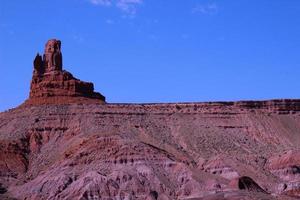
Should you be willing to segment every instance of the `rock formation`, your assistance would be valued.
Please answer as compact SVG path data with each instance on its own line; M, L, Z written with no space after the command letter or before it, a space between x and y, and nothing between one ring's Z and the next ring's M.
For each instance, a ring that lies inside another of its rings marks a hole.
M72 74L62 69L63 66L61 48L61 40L51 39L46 43L45 48L44 55L42 56L38 54L36 56L33 63L34 67L33 74L30 91L29 99L25 103L25 105L53 104L83 103L105 103L105 97L99 93L94 92L94 88L93 83L84 82L74 78Z
M300 138L300 113L298 109L298 100L277 100L261 102L223 102L176 104L79 104L22 106L0 114L0 199L6 197L37 200L50 199L121 199L135 200L148 199L168 200L191 199L237 200L244 199L276 199L281 200L296 199L300 197Z
M34 61L34 71L29 100L23 105L0 114L0 199L41 200L162 200L293 200L300 199L300 100L283 100L163 104L105 104L102 95L93 92L92 84L81 82L62 69L61 42L51 39L46 46L46 50L43 56L37 55Z

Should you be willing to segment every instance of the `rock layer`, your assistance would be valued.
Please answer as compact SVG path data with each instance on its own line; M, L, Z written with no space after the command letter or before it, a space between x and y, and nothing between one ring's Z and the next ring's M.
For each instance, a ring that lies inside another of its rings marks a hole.
M20 107L0 114L0 181L3 195L19 199L136 199L229 199L297 199L299 195L298 171L300 138L300 112L293 108L297 101L283 99L281 102L291 102L292 105L284 105L288 109L280 111L269 102L260 102L273 107L241 107L237 102L221 103L155 104L82 104L60 105L40 105Z
M25 103L25 105L53 104L83 103L105 103L105 97L99 93L94 92L94 88L93 83L85 82L81 81L78 79L74 78L72 74L64 70L62 64L61 42L55 39L51 39L46 43L45 47L45 51L43 57L38 54L34 60L34 68L33 75L31 83L29 99Z
M300 100L285 99L281 100L163 104L106 104L104 96L94 91L93 84L80 81L62 69L61 41L55 39L47 41L44 56L37 55L34 61L34 69L29 99L21 106L0 114L0 199L65 200L161 200L250 200L273 199L283 200L300 199Z

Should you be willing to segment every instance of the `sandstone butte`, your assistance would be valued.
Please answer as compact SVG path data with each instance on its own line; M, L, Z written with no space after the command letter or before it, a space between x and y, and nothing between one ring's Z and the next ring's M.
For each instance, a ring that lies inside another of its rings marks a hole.
M188 200L266 200L273 199L284 200L300 198L300 100L285 99L281 100L225 102L150 104L111 104L105 102L105 97L94 91L92 83L87 83L74 78L72 74L62 69L61 41L53 39L47 42L44 55L37 55L34 61L34 67L29 98L21 105L16 108L0 113L0 199L41 200L57 200L61 199L76 200Z

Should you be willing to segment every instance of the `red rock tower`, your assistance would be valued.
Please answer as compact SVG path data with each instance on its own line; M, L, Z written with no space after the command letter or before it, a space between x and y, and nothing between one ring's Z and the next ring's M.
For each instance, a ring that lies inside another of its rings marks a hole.
M61 48L61 41L56 39L51 39L46 43L44 52L43 56L37 54L35 58L33 63L34 67L32 80L31 83L29 99L25 101L25 105L57 104L82 103L105 103L105 97L101 94L97 92L94 92L94 88L93 83L85 82L75 78L70 72L63 70L62 65L63 67Z

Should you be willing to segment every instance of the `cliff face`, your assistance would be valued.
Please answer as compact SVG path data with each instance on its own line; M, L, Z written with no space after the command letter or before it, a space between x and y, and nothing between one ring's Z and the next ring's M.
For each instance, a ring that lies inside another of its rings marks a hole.
M77 80L68 72L62 70L61 43L57 40L51 40L46 45L44 56L37 56L34 62L34 71L29 99L19 107L0 114L0 199L77 199L134 200L217 199L221 200L260 199L296 199L300 196L300 100L245 101L237 102L182 103L174 104L106 104L103 96L93 91L92 84Z

